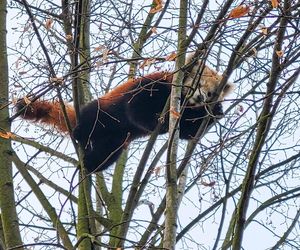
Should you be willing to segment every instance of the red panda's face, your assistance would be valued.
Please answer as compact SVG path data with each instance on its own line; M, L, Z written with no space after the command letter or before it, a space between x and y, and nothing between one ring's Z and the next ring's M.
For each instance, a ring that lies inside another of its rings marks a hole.
M200 91L204 97L204 101L208 101L213 95L216 91L219 86L222 79L222 76L215 71L216 70L211 69L207 66L205 66L200 81L200 85L198 86L200 90ZM234 87L232 83L227 83L224 88L222 92L220 94L217 101L223 101L225 97L231 93L233 91Z
M203 62L200 58L193 66L192 70L187 76L185 80L184 85L189 87L193 89L194 91L192 95L189 99L189 103L192 105L203 104L203 102L209 102L216 92L219 86L223 76L213 69L203 64ZM234 87L233 83L227 83L220 94L217 101L220 102L233 91ZM186 60L186 64L192 63L194 59L194 54L190 54Z
M208 101L209 101L209 99L213 97L222 79L222 76L212 69L207 66L205 66L200 77L198 74L198 71L197 66L199 67L200 65L196 65L193 69L191 73L189 75L185 83L186 86L191 86L191 87L195 86L195 90L193 94L189 100L190 104L194 105ZM233 90L235 86L231 83L227 83L219 96L217 101L223 101L226 96L230 94Z

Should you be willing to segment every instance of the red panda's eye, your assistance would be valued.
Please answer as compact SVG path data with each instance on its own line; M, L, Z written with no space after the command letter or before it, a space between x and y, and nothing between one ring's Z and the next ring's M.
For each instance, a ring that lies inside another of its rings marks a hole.
M210 93L209 91L207 94L207 97L211 97L212 95L211 91Z

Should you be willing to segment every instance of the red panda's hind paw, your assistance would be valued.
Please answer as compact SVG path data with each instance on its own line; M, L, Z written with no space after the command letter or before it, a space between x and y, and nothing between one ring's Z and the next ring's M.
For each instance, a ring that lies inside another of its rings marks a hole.
M84 166L88 171L89 173L102 171L106 169L112 165L114 163L115 163L120 156L122 152L122 148L110 154L106 152L102 152L96 149L86 151L83 160Z

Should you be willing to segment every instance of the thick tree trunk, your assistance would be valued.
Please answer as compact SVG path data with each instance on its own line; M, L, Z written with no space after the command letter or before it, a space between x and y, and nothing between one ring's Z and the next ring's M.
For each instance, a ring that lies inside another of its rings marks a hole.
M6 4L7 4L5 0L1 0L0 3L0 80L0 124L1 134L3 137L0 136L0 170L1 174L0 179L0 196L1 216L3 231L5 248L17 246L22 244L19 228L18 219L16 211L14 195L14 190L12 176L12 165L8 155L11 151L10 139L4 138L10 130L10 124L8 119L9 115L8 105L8 69L7 56L6 33L6 13L7 15Z

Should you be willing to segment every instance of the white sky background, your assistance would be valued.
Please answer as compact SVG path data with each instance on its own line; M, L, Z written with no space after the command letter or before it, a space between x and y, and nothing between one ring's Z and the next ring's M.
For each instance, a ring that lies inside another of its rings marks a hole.
M26 90L21 92L17 87L13 97L22 97L31 89L32 85L38 85L37 81L42 84L48 82L48 76L43 72L38 70L34 72L26 66L26 60L37 60L30 55L38 45L36 38L31 39L31 32L22 32L26 24L27 16L19 18L14 10L8 9L8 44L11 49L9 53L10 75L12 83L20 83ZM292 203L286 207L280 207L278 213L272 214L265 210L256 217L257 222L251 224L245 231L243 246L247 249L265 249L274 245L278 238L273 237L269 230L281 235L289 225L285 224L284 218L280 216L280 212L293 218L299 205L299 198L297 204ZM213 203L214 199L212 189L204 186L200 184L192 189L184 198L179 211L180 215L179 229L184 226ZM68 139L57 138L50 129L33 126L25 127L20 127L20 124L24 125L28 123L17 120L13 125L17 134L41 142L48 142L52 139L54 148L75 157L73 147ZM35 164L31 163L58 185L68 189L74 168L66 166L61 170L63 162L51 157L42 154L35 160ZM207 246L212 246L218 229L218 222L221 208L216 214L205 221L201 221L187 236L196 241L203 243L203 249L211 249ZM148 190L152 190L149 196L142 198L153 203L156 209L165 192L163 170L157 179L154 175ZM299 148L299 137L287 135L280 146L284 148L293 145L297 145L293 151L275 152L272 159L268 159L268 164L278 162L295 153ZM102 81L107 81L106 74L109 74L109 69L100 67L92 73L91 82L95 83L96 96L101 96ZM157 41L145 48L155 55L163 50L166 55L176 49L175 45L166 46L164 41ZM253 84L249 78L236 83L237 87L235 92L230 98L240 97ZM203 177L203 181L217 181L214 192L218 195L224 194L223 186L219 186L217 173L212 170ZM255 191L253 195L258 203L264 201L273 195L270 189L264 187ZM16 144L18 155L26 162L36 151L29 147ZM57 196L50 188L42 186L48 194L53 194L51 201L59 210L66 199L63 195ZM243 127L255 122L257 114L250 110L245 116L239 120L237 126ZM148 207L140 204L134 219L147 220L151 219ZM32 193L22 205L31 207L38 215L42 210ZM17 175L16 191L21 197L27 193L29 189L21 177ZM23 230L24 243L33 242L37 236L36 232ZM225 223L225 228L230 219L236 200L230 199L227 211L227 217ZM31 214L22 209L20 220L27 225L33 218ZM211 140L218 141L218 136L211 133L201 142L207 145L214 144ZM122 82L126 77L127 68L120 68L120 77L114 80L114 85ZM138 160L138 155L130 160L128 168L129 173L133 172ZM190 177L197 174L199 161L192 161L191 166ZM187 244L178 243L178 249L186 249L186 244L196 250L196 245L192 241L184 240ZM226 49L222 55L220 71L225 69L224 65L228 59ZM247 73L247 69L235 73L231 80L234 81ZM295 177L287 178L290 186L296 186L300 184ZM67 202L64 217L69 222L72 218L66 213L70 211L70 206ZM237 118L233 110L228 114L230 122ZM251 203L248 215L256 208L256 203ZM246 110L250 106L251 102L244 101L242 104ZM108 36L95 29L95 36ZM258 223L261 222L268 222L268 230ZM199 31L204 35L207 30L204 25ZM169 33L170 40L176 37L176 33ZM28 41L31 45L30 49L23 49ZM250 67L257 62L250 60L249 64L244 64ZM58 55L52 55L53 62L59 59ZM232 153L224 151L228 158L233 157ZM130 56L126 51L126 46L122 47L124 54ZM246 167L246 162L241 162L241 168ZM159 164L164 165L165 155ZM259 53L258 58L264 58L264 54ZM107 179L113 167L107 171ZM130 237L135 240L134 230ZM154 67L150 67L149 72L155 71ZM169 24L166 20L162 25L168 26ZM230 124L225 118L222 123ZM241 179L237 179L235 183L240 184ZM124 37L129 36L124 29ZM299 103L295 99L295 109ZM38 73L39 78L32 82ZM160 66L167 68L171 67L160 64ZM214 55L210 59L214 64ZM132 148L136 147L137 143L133 143ZM240 149L235 147L236 154ZM22 48L20 44L21 40L24 44ZM60 66L56 69L64 71ZM163 29L158 29L158 32L163 32ZM253 94L252 98L259 98ZM230 102L224 104L229 107ZM130 183L123 183L127 187ZM287 245L284 249L291 249ZM78 183L76 178L73 184ZM140 6L145 6L144 1ZM293 135L298 135L294 130ZM296 85L299 86L299 78ZM201 152L201 146L197 152ZM299 232L299 226L295 233ZM230 42L235 43L233 38ZM94 46L98 45L96 40ZM218 165L212 163L213 167ZM163 136L161 140L167 138Z

